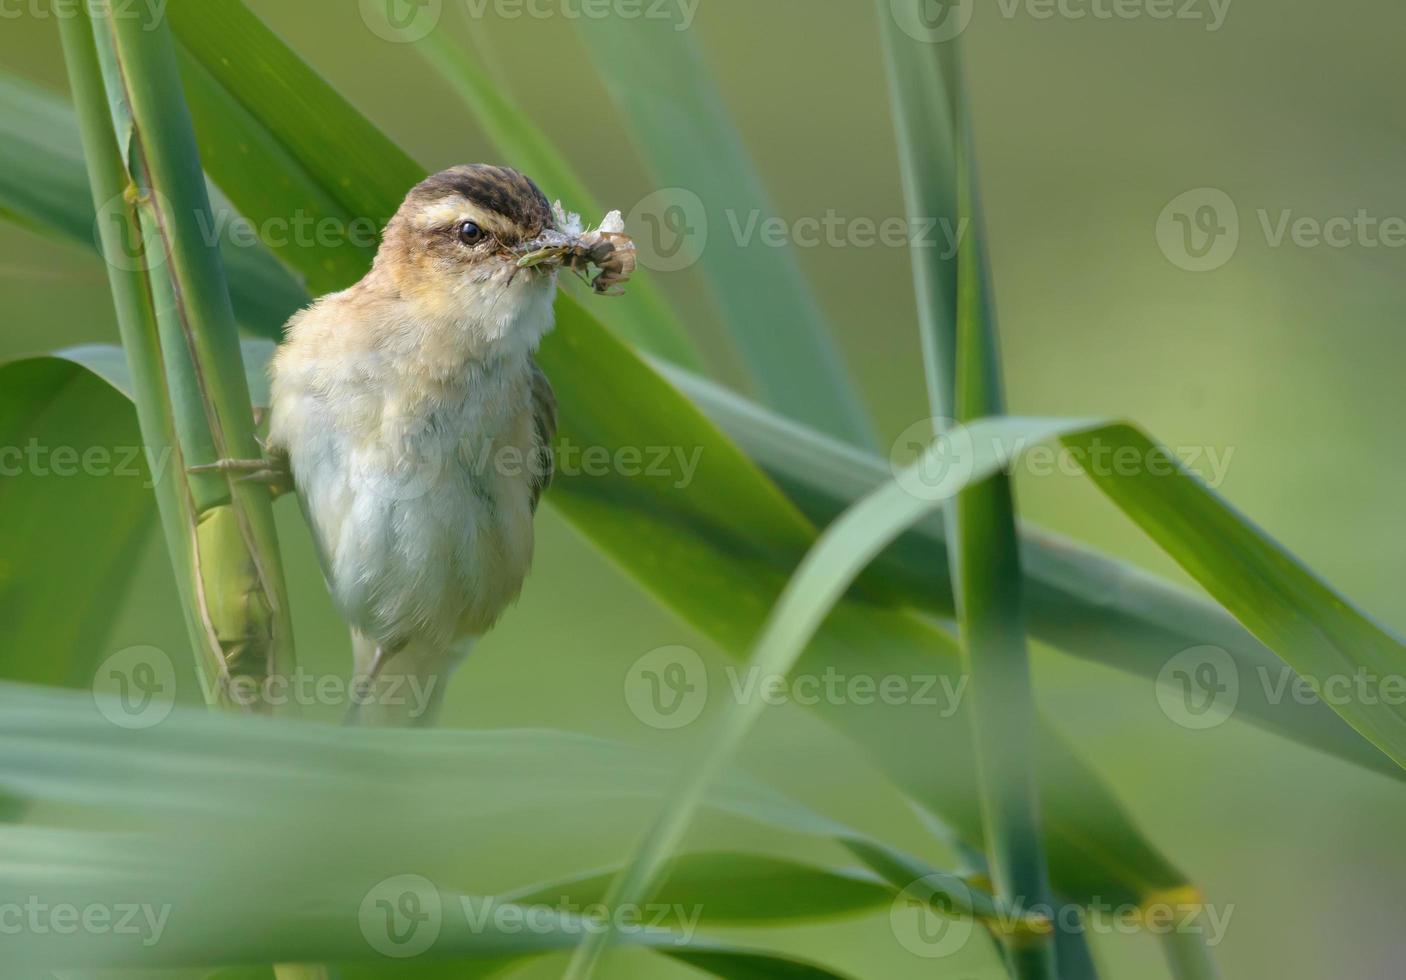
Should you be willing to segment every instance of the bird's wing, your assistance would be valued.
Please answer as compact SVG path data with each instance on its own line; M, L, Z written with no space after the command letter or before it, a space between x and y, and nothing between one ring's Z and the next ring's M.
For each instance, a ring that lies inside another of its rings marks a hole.
M533 486L533 507L535 511L542 494L552 482L555 470L555 461L552 446L557 430L557 404L554 392L546 375L534 359L531 363L531 403L536 449L541 465L537 468Z

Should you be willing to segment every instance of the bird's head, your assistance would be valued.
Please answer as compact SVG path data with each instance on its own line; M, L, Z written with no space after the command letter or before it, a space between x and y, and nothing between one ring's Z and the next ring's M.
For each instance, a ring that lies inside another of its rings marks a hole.
M490 334L510 331L519 319L539 313L548 318L561 259L549 251L564 241L548 199L532 180L513 169L487 165L463 165L435 174L414 187L386 228L376 262L377 270L390 277L401 296L412 301L427 315L483 320L482 327ZM540 257L523 264L524 256Z

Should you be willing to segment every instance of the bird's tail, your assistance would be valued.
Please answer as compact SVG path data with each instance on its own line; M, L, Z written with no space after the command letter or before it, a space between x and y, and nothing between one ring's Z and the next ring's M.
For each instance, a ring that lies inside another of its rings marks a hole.
M354 693L345 720L348 725L375 727L432 727L437 718L450 677L467 656L476 638L467 638L447 647L422 641L412 641L393 653L382 652L375 641L353 631L354 667L352 689Z

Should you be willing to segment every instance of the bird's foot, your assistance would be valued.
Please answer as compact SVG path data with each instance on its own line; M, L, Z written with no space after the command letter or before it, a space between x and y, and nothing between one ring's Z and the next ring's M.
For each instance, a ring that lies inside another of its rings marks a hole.
M291 489L288 471L276 461L267 458L249 459L222 458L212 463L187 467L190 474L204 474L217 473L234 474L235 481L264 484L272 488L278 493Z

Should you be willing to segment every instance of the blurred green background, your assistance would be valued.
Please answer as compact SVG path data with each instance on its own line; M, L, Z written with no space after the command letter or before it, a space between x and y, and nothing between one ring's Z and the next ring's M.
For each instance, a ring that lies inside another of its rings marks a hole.
M1406 141L1398 121L1406 8L1379 0L1320 4L1231 0L1219 31L1198 20L1040 18L984 3L966 34L1011 411L1032 414L1129 416L1169 444L1234 452L1220 491L1320 573L1394 628L1406 627L1399 586L1406 574L1398 427L1406 257L1400 247L1270 245L1258 215L1406 217ZM1406 948L1399 926L1406 797L1399 786L1233 722L1206 732L1184 731L1160 713L1152 684L1040 649L1037 664L1040 701L1156 840L1233 918L1217 954L1227 978L1397 977ZM894 218L904 213L873 4L798 0L702 0L693 26L781 217ZM674 643L698 648L725 689L721 657L606 564L548 509L527 594L454 681L446 724L565 728L654 743L685 741L702 726L659 733L631 715L621 691L629 666L648 650ZM655 190L567 17L466 17L464 3L447 0L444 22L564 151L604 203L626 210ZM390 135L431 168L495 157L459 102L410 51L369 31L351 0L251 0L251 6ZM902 247L798 248L885 443L926 414L908 255ZM90 254L0 225L0 355L116 338L104 269ZM806 711L771 708L743 762L792 794L867 830L941 857L898 795ZM990 949L976 944L940 967L906 952L881 916L786 931L776 943L864 977L999 977ZM1023 515L1182 581L1179 572L1080 478L1023 476L1019 488ZM1240 248L1221 269L1197 274L1178 268L1158 247L1162 209L1185 190L1220 188L1240 211ZM305 662L344 668L346 641L311 560L294 502L279 503ZM133 593L108 645L154 644L187 661L164 549L155 540L132 561ZM0 22L0 65L58 91L65 85L55 24L13 4ZM693 269L656 275L726 379L746 388ZM562 871L547 830L524 828L521 847L485 878L525 881ZM1110 936L1094 940L1108 977L1162 976L1154 941ZM696 840L768 848L780 845L732 826L705 824ZM625 827L595 855L576 855L582 868L622 856L637 827ZM621 963L641 977L686 976L682 967L642 957ZM553 977L561 962L547 960L521 975Z

